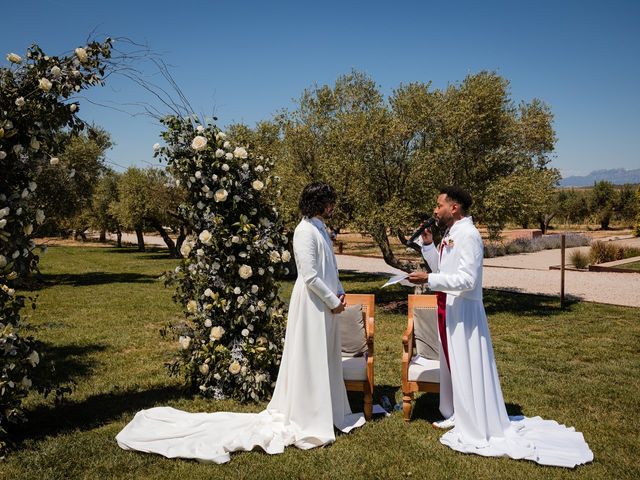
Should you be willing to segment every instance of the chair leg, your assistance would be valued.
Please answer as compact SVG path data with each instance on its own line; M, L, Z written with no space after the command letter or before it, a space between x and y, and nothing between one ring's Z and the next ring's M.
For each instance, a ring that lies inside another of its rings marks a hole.
M364 414L365 418L368 422L372 417L373 400L372 393L369 389L365 389L364 396Z
M403 393L403 415L405 422L409 422L410 420L412 408L413 394L413 393L409 392L411 393Z

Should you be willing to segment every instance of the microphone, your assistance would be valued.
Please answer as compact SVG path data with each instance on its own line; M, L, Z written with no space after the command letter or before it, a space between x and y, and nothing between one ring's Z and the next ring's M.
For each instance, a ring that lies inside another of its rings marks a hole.
M435 224L436 224L436 219L433 217L429 217L428 219L423 222L420 226L413 234L408 241L408 243L415 243L415 240L427 229L431 227Z

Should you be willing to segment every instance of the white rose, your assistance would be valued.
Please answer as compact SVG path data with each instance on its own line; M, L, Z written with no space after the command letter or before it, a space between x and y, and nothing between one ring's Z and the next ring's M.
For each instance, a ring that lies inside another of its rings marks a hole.
M75 173L75 169L72 168L69 172L69 178L73 178L74 177L76 172Z
M198 125L196 129L196 130L198 133L202 133L204 131L204 127L202 125Z
M260 276L264 275L264 270L263 268L259 268L258 271L259 275L262 275Z
M205 253L204 249L200 248L196 251L196 255L200 257L204 257L205 255Z
M196 151L200 151L204 149L206 147L207 143L207 139L203 136L196 136L193 140L191 144L191 147Z
M221 167L222 170L226 172L229 171L229 167L230 168L227 164L223 164Z
M239 295L241 293L241 289L239 287L235 287L234 290L234 294Z
M264 169L263 168L261 165L258 165L255 169L256 172L259 173L263 172Z
M29 191L30 189L33 193L37 187L37 186L36 182L31 181L28 185Z
M55 66L51 68L51 73L54 78L59 78L61 75L61 69L57 66Z
M255 294L259 291L259 287L256 285L252 285L251 290L252 293Z
M22 59L20 56L14 53L10 53L8 54L7 54L6 58L9 62L17 64L21 63Z
M199 235L199 237L200 241L206 245L210 245L212 240L212 236L210 232L207 230L203 230Z
M216 134L216 140L222 140L226 139L226 134L223 132L221 131Z
M179 338L179 342L183 350L184 348L185 350L189 348L191 342L191 338L187 336L180 336Z
M204 292L204 296L208 297L212 297L213 295L213 291L209 288L207 288Z
M251 277L253 273L252 268L248 265L241 265L238 272L241 278L246 279L247 279Z
M2 229L6 226L7 222L7 220L5 219L0 219L0 229Z
M210 319L206 319L204 323L204 326L208 328L210 328L212 325L212 321Z
M85 49L83 48L76 48L75 51L76 56L77 56L79 61L82 63L86 62L88 60L88 56Z
M40 143L37 139L36 137L32 137L30 143L30 148L35 151L38 151L40 147Z
M287 250L286 250L282 253L281 258L282 258L282 262L286 263L290 261L291 259L291 255L289 251Z
M188 257L192 249L192 247L190 243L188 242L184 242L181 246L180 251L183 257Z
M201 189L202 192L206 194L207 193L209 193L210 189L207 185L204 185Z
M0 218L2 218L10 213L10 207L6 207L2 209L0 209Z
M234 374L234 375L238 374L241 370L241 366L240 365L237 361L233 361L230 365L228 369L230 373Z
M227 149L227 150L231 148L231 143L229 141L225 141L223 144L223 148Z
M44 213L43 210L39 209L36 212L36 221L38 224L42 224L46 218Z
M74 103L69 106L71 112L73 113L78 109L78 105Z
M0 160L3 160L7 155L5 151L0 150Z
M233 242L231 243L239 244L241 241L239 236L233 235L231 241Z
M20 155L21 154L23 150L23 146L20 144L15 144L12 149L16 155Z
M23 230L26 236L31 235L31 234L33 231L33 225L31 224L29 224L24 226Z
M202 172L200 171L196 171L194 175L196 179L201 179L202 175Z
M40 360L38 352L34 350L29 356L28 359L31 364L32 367L34 367L38 364Z
M256 180L252 182L252 187L257 191L258 191L262 190L264 186L263 182L259 180Z
M213 377L215 377L213 378L218 381L222 378L221 377L219 373L215 373Z
M154 151L158 151L160 148L161 147L159 143L155 143L153 146L153 149Z
M280 256L278 252L274 250L269 253L269 258L272 263L277 263L281 261Z
M199 366L199 370L201 374L206 375L209 373L209 365L205 363Z
M242 336L247 337L249 334L249 330L245 328L241 332Z
M236 147L233 153L234 157L241 159L246 159L248 156L247 150L241 147Z
M228 192L224 189L219 189L214 193L214 198L216 202L222 202L226 200L228 196Z
M43 77L39 81L39 88L45 92L49 92L52 88L52 84L48 79Z
M55 157L51 157L50 159L50 163L51 165L55 165L59 164L59 158Z
M23 97L18 97L14 102L16 106L20 107L24 106L26 102L25 101Z
M31 388L32 384L32 382L28 377L24 376L21 382L22 386L27 389Z
M215 157L217 158L221 158L225 155L225 151L221 149L217 149L215 152Z
M0 255L0 268L4 268L7 264L8 263L6 257L4 255Z
M187 311L191 313L196 313L197 311L197 302L194 300L189 300L187 304Z
M242 170L246 172L247 170L248 172L249 167L250 166L246 163L243 163L241 166Z
M232 160L233 158L233 154L230 152L225 154L225 159L228 160Z
M264 301L260 300L258 303L258 307L261 311L265 312L267 307Z
M223 336L225 332L224 328L220 326L216 326L211 329L210 335L210 339L214 340L218 340Z

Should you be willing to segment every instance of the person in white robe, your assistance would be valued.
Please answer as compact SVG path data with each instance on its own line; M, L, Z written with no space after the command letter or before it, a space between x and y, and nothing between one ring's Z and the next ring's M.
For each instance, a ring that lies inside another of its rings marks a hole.
M365 423L364 414L351 412L342 373L340 332L335 314L344 310L344 292L338 277L337 261L323 220L330 217L337 197L332 187L323 183L313 183L305 187L301 196L300 205L304 217L294 231L293 246L298 275L291 295L283 354L273 396L265 410L255 414L225 412L207 413L190 413L167 407L158 407L138 412L133 419L116 437L118 445L124 449L155 453L171 458L190 458L207 462L224 463L230 460L230 452L260 448L270 454L281 453L286 446L293 445L304 450L329 444L336 440L334 427L345 433Z
M527 459L542 464L571 468L593 460L593 455L581 433L551 420L544 420L539 417L508 417L501 389L482 295L483 241L468 212L472 202L470 195L460 187L446 187L440 191L434 213L438 226L447 227L439 248L434 247L432 234L427 230L422 236L422 253L433 273L413 272L408 279L415 284L427 284L431 291L445 292L440 358L440 411L446 419L442 422L434 422L434 427L452 428L441 437L440 442L457 451L488 456L506 456L516 459Z

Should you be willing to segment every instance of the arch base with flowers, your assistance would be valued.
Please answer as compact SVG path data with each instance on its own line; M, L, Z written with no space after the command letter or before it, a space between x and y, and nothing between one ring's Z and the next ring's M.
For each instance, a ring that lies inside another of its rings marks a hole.
M285 274L290 255L286 248L287 238L273 200L278 193L276 179L271 173L272 163L269 159L256 158L245 148L232 145L215 125L202 123L195 117L182 118L171 115L162 120L167 129L162 135L166 146L155 145L156 156L167 161L167 168L178 185L185 185L189 199L180 208L180 214L190 225L194 234L183 243L181 250L184 259L176 271L167 274L168 283L176 285L175 300L184 307L185 321L170 326L164 333L173 335L179 340L180 348L178 354L169 365L170 373L182 375L193 389L218 399L230 397L243 401L268 399L271 395L280 363L285 325L284 306L278 296L277 275Z

